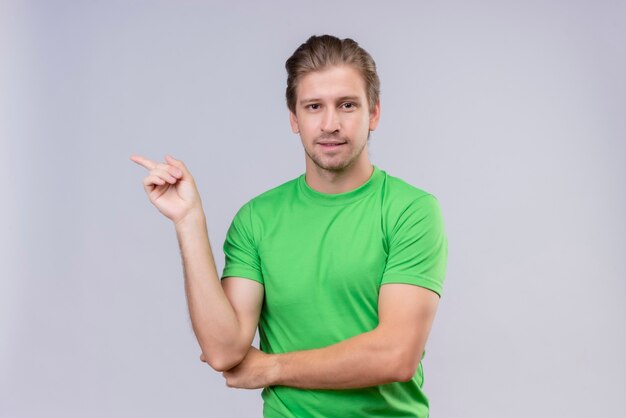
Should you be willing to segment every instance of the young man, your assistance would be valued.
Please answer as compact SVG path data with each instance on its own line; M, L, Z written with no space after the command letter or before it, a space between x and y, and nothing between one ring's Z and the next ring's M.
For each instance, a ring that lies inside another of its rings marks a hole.
M163 214L174 221L182 253L187 297L193 327L202 351L201 359L222 373L229 388L263 388L264 417L428 417L428 400L422 389L424 377L421 361L442 290L447 260L447 242L438 200L432 195L390 175L369 161L368 150L369 133L377 127L380 115L379 84L374 61L355 41L325 35L310 37L287 61L287 101L293 133L298 133L305 151L306 173L249 200L235 215L224 242L225 264L220 285L206 231L206 222L193 177L183 163L168 156L161 165L135 155L131 159L152 171L143 181L148 197ZM251 345L258 325L260 336L260 351Z

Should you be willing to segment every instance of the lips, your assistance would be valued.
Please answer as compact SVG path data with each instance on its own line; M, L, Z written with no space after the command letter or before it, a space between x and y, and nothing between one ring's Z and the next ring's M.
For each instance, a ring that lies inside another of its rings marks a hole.
M344 145L346 143L319 143L319 144L324 150L333 151L338 149Z

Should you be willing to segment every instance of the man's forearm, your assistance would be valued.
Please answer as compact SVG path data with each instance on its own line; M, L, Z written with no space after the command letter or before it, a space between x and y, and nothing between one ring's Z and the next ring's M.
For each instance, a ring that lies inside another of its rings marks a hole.
M236 314L224 292L219 279L208 237L206 219L204 214L201 210L191 214L175 225L176 232L181 252L185 281L185 289L189 311L193 329L202 351L208 363L216 370L228 369L236 364L236 360L244 355L246 347L240 347L241 341L241 329Z
M271 384L311 389L342 389L366 387L411 379L411 371L406 369L401 361L401 347L394 347L388 336L376 329L323 348L272 355L272 359L276 365Z

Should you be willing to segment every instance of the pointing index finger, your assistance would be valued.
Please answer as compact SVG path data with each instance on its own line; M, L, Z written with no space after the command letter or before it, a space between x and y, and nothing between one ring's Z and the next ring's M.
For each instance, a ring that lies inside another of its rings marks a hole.
M141 156L133 155L130 158L131 160L149 170L155 169L156 165L157 164L152 161Z

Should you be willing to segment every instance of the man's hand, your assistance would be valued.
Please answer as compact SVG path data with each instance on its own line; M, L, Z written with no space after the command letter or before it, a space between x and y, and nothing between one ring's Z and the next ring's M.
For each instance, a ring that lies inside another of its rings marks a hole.
M257 389L266 387L272 385L278 373L277 367L278 365L273 355L265 353L251 346L241 363L229 370L223 372L222 374L226 381L226 385L233 388L252 389ZM199 360L206 362L202 354Z
M158 163L141 156L134 155L129 159L149 170L149 174L143 180L144 189L149 199L163 215L170 219L176 224L192 211L202 212L201 201L194 179L184 163L167 155L165 163Z

